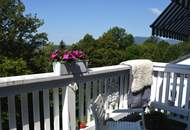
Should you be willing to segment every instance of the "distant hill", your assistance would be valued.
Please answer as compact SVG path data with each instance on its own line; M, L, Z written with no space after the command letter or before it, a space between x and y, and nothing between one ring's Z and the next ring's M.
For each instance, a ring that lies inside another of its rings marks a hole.
M141 44L150 37L143 37L137 36L135 37L134 38L136 44ZM179 42L180 42L180 41L169 39L161 39L164 40L171 44L175 44Z

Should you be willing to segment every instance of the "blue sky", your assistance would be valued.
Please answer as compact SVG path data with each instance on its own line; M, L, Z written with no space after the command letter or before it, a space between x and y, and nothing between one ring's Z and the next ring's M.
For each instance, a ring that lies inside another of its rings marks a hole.
M37 13L38 18L43 19L45 23L39 30L41 32L47 32L49 40L55 43L59 43L63 39L67 44L71 44L80 40L87 32L97 38L102 35L103 32L105 32L112 27L117 26L124 28L128 31L127 32L132 34L135 36L151 36L151 30L149 26L158 16L166 7L170 2L170 0L23 0L26 7L26 13L30 13L34 14Z

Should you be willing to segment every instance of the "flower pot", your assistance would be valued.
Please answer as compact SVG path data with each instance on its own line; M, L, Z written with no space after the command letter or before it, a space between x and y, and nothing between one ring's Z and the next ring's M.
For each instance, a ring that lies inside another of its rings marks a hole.
M86 73L88 69L87 70L88 66L88 62L86 61L75 61L77 62L66 63L54 62L53 65L53 69L54 73L58 74L59 75L66 75L75 74L79 74Z
M85 122L80 122L79 124L79 128L82 129L83 129L87 127Z

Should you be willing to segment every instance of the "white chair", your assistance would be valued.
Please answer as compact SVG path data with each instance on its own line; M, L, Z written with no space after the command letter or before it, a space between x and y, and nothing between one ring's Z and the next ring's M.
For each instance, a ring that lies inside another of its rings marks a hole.
M90 109L91 107L92 114L94 118L95 122L95 129L98 130L141 130L141 127L139 122L133 122L117 121L108 121L106 122L105 118L104 101L101 95L99 95L93 103L92 102Z

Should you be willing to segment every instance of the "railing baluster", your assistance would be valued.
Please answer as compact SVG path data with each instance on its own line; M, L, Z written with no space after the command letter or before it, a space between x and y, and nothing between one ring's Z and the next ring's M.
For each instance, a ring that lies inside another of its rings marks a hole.
M170 80L171 76L170 72L167 72L166 83L166 88L165 97L165 101L164 101L167 105L168 103L169 94L170 86Z
M96 80L94 81L93 82L93 100L95 100L97 96L97 87L98 89L97 84L97 80Z
M104 90L103 86L104 88L103 81L105 80L101 79L99 81L99 93L102 94L103 94L103 88Z
M118 80L117 81L118 76L114 76L113 78L114 82L113 81L114 88L118 88L117 89L116 91L118 92L114 92L118 94L117 95L118 97L114 97L116 98L115 101L116 99L114 109L118 109L119 107L119 87Z
M180 86L179 91L178 103L178 107L181 107L182 102L182 98L184 85L184 74L181 74L180 77L180 84L179 88Z
M186 99L185 103L185 107L186 109L190 109L190 75L188 75L187 84L186 98L185 101Z
M44 106L43 110L44 108L44 114L43 112L44 116L44 129L46 130L50 130L50 111L49 96L49 89L45 90L43 90L43 108Z
M173 102L177 101L175 100L177 95L176 96L177 92L176 94L177 90L176 92L177 82L177 75L178 74L174 73L173 81L173 85L171 93L172 94L171 97L172 102Z
M119 91L120 89L120 95L119 93L120 97L120 101L119 108L123 108L124 106L123 102L124 104L124 86L125 88L124 83L124 76L122 75L120 75L120 82L119 80L120 84L119 89L120 87Z
M80 83L79 86L79 117L80 121L84 121L84 86L85 84L84 83Z
M29 122L28 107L28 94L26 93L22 94L21 95L21 108L22 120L23 130L29 130Z
M86 98L85 99L86 105L85 109L86 107L86 111L87 123L89 123L91 121L90 116L91 118L90 108L89 108L91 100L91 82L87 82L86 85Z
M167 83L167 73L165 72L163 72L163 84L162 91L161 102L164 103L165 103L165 98L166 94L165 96L167 87L166 85Z
M108 108L109 110L108 101L108 87L109 89L108 82L108 78L105 78L104 82L105 86L105 97L106 97L105 101L105 105L106 115L106 119L109 115Z
M9 122L9 129L12 130L16 130L17 129L16 126L16 115L15 100L15 96L13 95L11 96L9 96L8 99L8 108Z
M150 96L151 101L156 101L157 85L157 76L156 78L155 74L153 74L153 83L151 87L151 98Z
M160 102L162 102L162 98L163 94L162 95L163 91L163 86L164 82L163 77L163 72L159 72L158 75L158 84L159 86L158 87L159 91L158 89L159 94L158 97L159 95L158 100Z
M39 100L39 91L34 91L33 94L32 98L33 96L33 111L34 125L34 130L40 130L41 126L40 128L40 115Z
M53 107L54 113L54 130L59 130L60 128L59 113L59 88L55 88L54 90L53 88L53 99L54 109Z

